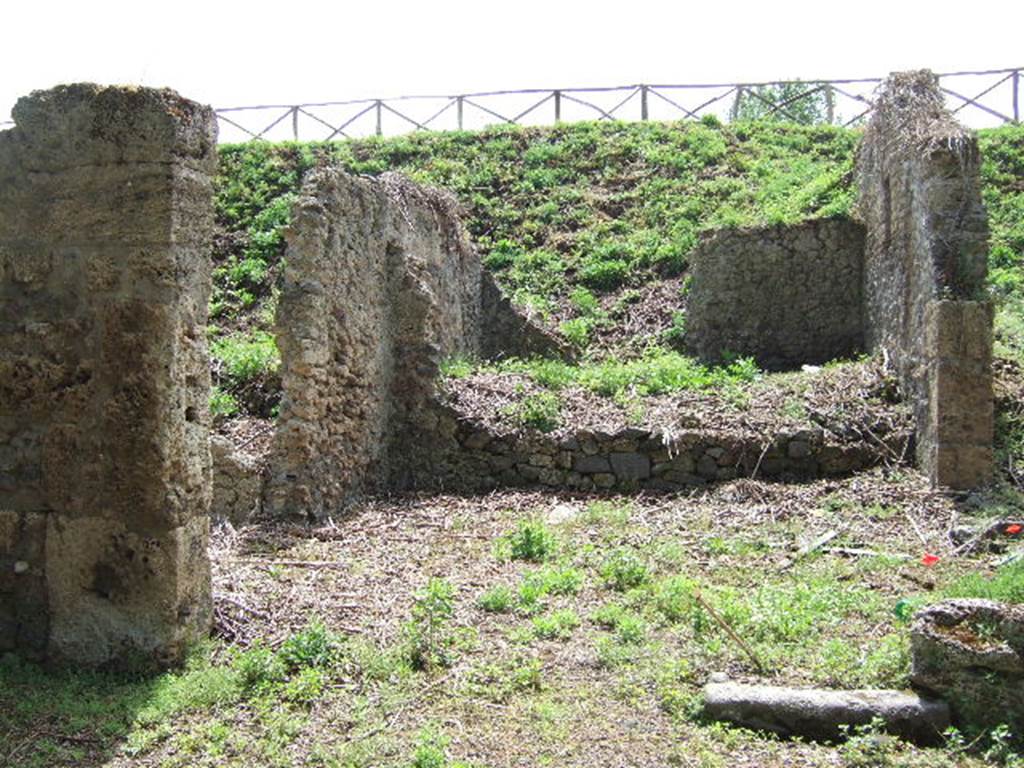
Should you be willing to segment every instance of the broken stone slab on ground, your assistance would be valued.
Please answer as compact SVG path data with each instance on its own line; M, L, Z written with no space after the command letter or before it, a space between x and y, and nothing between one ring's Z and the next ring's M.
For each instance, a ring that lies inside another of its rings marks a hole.
M843 736L843 725L854 726L867 725L878 717L885 722L887 730L903 738L920 743L935 743L950 723L949 708L943 700L925 698L910 692L883 689L855 690L804 689L736 683L716 674L705 688L705 714L714 719L727 721L749 728L771 732L786 736L801 736L822 740L832 740Z
M1017 733L1024 731L1024 606L1012 606L981 599L953 599L931 605L916 614L911 633L912 663L911 679L915 686L931 691L947 699L957 723L979 727L994 727L1006 723Z

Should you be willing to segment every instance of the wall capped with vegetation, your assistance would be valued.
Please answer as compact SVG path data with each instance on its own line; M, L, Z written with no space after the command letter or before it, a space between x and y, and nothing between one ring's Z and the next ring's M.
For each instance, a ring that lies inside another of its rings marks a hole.
M979 176L980 155L976 137L958 124L946 108L936 77L928 71L893 74L882 87L858 156L859 207L867 228L864 281L866 339L870 350L886 353L899 373L904 393L916 412L918 461L935 485L972 488L990 480L993 467L992 308L986 288L989 232Z

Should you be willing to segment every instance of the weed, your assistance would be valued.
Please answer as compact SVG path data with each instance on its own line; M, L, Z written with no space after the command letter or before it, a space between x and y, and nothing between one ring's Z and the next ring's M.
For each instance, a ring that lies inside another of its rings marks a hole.
M696 581L683 576L672 576L658 582L654 587L654 603L657 610L667 622L674 623L680 622L691 616L696 607L695 595L699 586Z
M329 678L323 669L315 667L307 667L302 669L290 680L283 687L282 695L286 700L296 703L308 705L318 700L324 695L326 686Z
M567 640L581 623L577 613L570 609L562 609L547 615L535 617L532 621L533 634L539 639L558 640Z
M853 728L841 726L846 739L840 748L840 753L847 768L885 768L895 765L895 760L901 749L899 741L885 733L885 720L875 717L870 724Z
M453 662L452 649L455 637L449 624L454 612L455 588L446 580L435 577L430 579L425 587L416 594L412 610L412 619L403 626L408 659L415 669L430 671L438 667L447 667Z
M514 560L522 560L539 563L552 558L556 553L558 546L558 540L556 536L543 521L535 519L524 519L517 524L516 530L499 540L499 556L507 553L507 557Z
M627 611L622 605L615 603L606 603L593 612L590 617L593 622L607 629L615 629Z
M503 585L499 585L489 590L479 597L477 604L483 610L493 613L504 613L508 612L513 608L515 601L515 595L509 587Z
M476 367L472 361L466 358L460 357L444 359L439 367L439 371L442 378L458 379L470 376Z
M305 629L289 637L281 646L278 656L287 671L292 672L306 668L327 668L337 661L341 651L342 639L326 627L322 620L317 619L310 621Z
M214 415L229 416L244 408L246 412L268 417L280 398L278 376L280 359L273 336L263 331L254 331L246 334L231 334L216 338L211 342L210 349L213 365L214 390L211 399L211 410Z
M524 584L536 585L542 595L574 595L578 593L582 585L583 579L582 573L576 569L571 567L560 568L549 566L542 569L528 573L524 579Z
M597 500L587 505L583 519L586 524L595 525L623 526L628 523L635 510L633 504L628 501Z
M693 674L692 666L685 657L665 660L657 669L655 675L655 694L660 708L672 715L695 719L703 706L701 696L688 685Z
M1003 724L991 729L988 738L988 745L982 756L993 765L1009 768L1024 768L1024 755L1019 754L1015 748L1020 742L1019 738L1015 738L1009 726Z
M542 689L542 664L539 658L525 655L516 655L510 659L497 663L488 663L477 666L469 673L467 682L470 695L481 697L497 703L507 703L519 695L538 692Z
M1011 603L1024 603L1024 560L1019 560L1000 567L990 578L976 573L966 574L949 585L944 591L946 597L976 597Z
M602 636L595 639L595 648L598 665L607 669L614 669L628 665L634 662L638 656L639 650L636 646L619 643L614 637Z
M640 586L648 581L649 573L647 565L644 561L634 550L625 548L618 548L607 557L600 567L600 575L608 586L617 591L622 592L634 587Z
M233 664L239 675L239 680L243 690L247 693L257 693L271 685L286 680L287 672L286 666L276 652L257 641L249 648L235 656Z
M546 433L556 430L560 425L562 402L556 393L543 391L526 395L517 403L506 408L504 413L521 426L534 429Z
M221 420L233 417L239 412L239 405L237 400L231 393L223 391L217 386L212 386L209 401L209 407L211 415L215 420Z
M419 732L416 746L409 764L409 768L446 768L448 764L446 752L451 739L432 727L426 727Z

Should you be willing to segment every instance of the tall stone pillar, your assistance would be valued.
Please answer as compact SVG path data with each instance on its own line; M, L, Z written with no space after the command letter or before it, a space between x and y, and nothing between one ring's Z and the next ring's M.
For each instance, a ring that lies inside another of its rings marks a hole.
M35 93L20 100L14 110L15 128L0 133L0 649L91 664L176 660L189 642L207 632L212 612L207 550L210 491L208 416L209 375L205 333L210 286L211 178L215 163L216 122L211 110L165 90L78 84Z
M864 312L866 344L872 352L884 351L898 374L903 394L913 407L917 429L917 460L933 485L967 490L991 481L992 472L993 417L991 356L993 311L985 290L988 229L979 180L980 154L975 136L958 124L946 108L937 77L928 71L894 73L882 84L860 148L857 166L860 211L866 226L864 277Z

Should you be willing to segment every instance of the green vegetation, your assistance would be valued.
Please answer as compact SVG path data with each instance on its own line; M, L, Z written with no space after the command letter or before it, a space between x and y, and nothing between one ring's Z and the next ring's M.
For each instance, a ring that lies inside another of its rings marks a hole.
M553 359L539 358L524 360L512 358L484 366L481 370L528 375L535 383L555 392L568 386L579 386L604 396L619 397L627 393L635 396L656 395L686 390L723 388L751 382L758 376L759 370L753 360L745 357L725 367L710 367L680 353L652 346L641 357L630 360L611 358L605 360L575 364ZM538 412L556 420L557 400L539 400L532 403L527 413ZM536 421L541 422L542 418L538 415Z
M788 123L793 122L805 125L823 124L828 122L828 92L823 88L819 90L815 83L796 81L771 85L762 85L744 88L734 101L730 115L731 121L764 121Z
M521 426L538 430L545 433L554 431L560 424L561 401L556 393L549 392L541 392L526 395L517 403L508 407L505 413Z
M429 671L453 664L452 650L457 639L450 625L454 607L455 589L448 581L436 577L430 579L424 589L417 593L413 606L411 620L404 625L404 636L409 660L414 669Z
M280 359L273 337L266 331L253 330L246 332L235 332L213 337L210 342L214 387L211 394L211 410L214 416L230 417L241 410L254 415L269 416L275 411L280 396L278 375Z
M708 516L696 499L681 501L670 509L642 500L601 500L554 532L533 509L522 514L479 507L479 528L489 540L418 526L436 519L437 507L410 521L413 530L436 530L438 538L425 548L402 527L391 540L386 528L372 547L387 546L408 569L379 604L360 592L362 634L340 635L330 618L314 620L298 631L241 647L219 641L196 649L184 668L152 677L81 671L48 671L8 655L0 659L0 756L17 755L5 763L23 768L139 760L169 768L222 765L427 766L485 766L499 763L506 734L514 731L516 756L539 765L569 747L579 756L600 748L603 739L626 745L638 764L665 760L680 739L708 765L727 765L734 754L754 752L765 767L795 764L1013 766L1020 746L1004 728L984 735L951 733L946 748L922 750L864 728L844 746L802 745L704 722L700 716L700 690L711 668L753 673L753 662L704 607L706 602L748 644L770 676L786 682L847 687L902 686L908 673L908 625L893 607L905 599L916 607L952 594L1021 601L1024 565L1010 564L980 577L987 554L946 560L926 571L934 589L914 586L926 567L890 558L847 559L816 552L780 569L776 542L791 552L804 525L826 526L856 517L900 528L893 541L917 541L902 512L908 502L890 496L853 500L836 491L771 523L765 516L755 533ZM309 590L380 589L379 570L359 576L331 571L306 585ZM312 558L315 546L352 547L355 536L329 542L304 539L277 556ZM624 736L635 719L651 724L651 744L633 745ZM258 575L260 589L300 583L286 572ZM459 586L429 574L458 562ZM422 578L423 587L411 593L406 583ZM373 605L392 606L383 617ZM501 721L486 716L501 708Z
M858 131L829 126L792 124L765 118L762 102L749 95L740 102L737 122L577 123L541 128L498 127L478 132L427 133L321 144L253 143L221 147L216 192L217 235L211 320L215 326L215 389L210 408L216 416L272 413L277 403L276 356L267 352L283 249L283 233L304 174L319 163L335 163L355 173L404 172L416 181L452 190L466 207L466 227L486 263L518 303L551 316L561 333L586 355L595 341L613 333L629 311L627 299L661 279L686 272L689 257L702 232L719 227L790 222L849 213L854 197L852 166ZM980 132L984 194L992 231L991 285L998 302L996 352L1002 358L1024 362L1024 301L1021 264L1024 253L1024 127L1008 126ZM622 396L719 386L731 379L747 380L754 372L747 366L726 377L655 345L678 349L686 330L685 313L677 310L670 323L649 338L632 340L629 353L601 360L590 354L580 368L538 361L506 363L501 370L519 370L551 390L572 383L607 394ZM1001 454L1024 463L1024 412L1019 408L1000 408L998 438ZM511 415L526 426L550 431L559 425L559 401L551 396L532 396ZM242 375L228 371L232 344L257 349L261 365ZM819 95L792 104L800 119L821 118L825 102ZM467 375L474 367L466 361L445 368L446 375ZM760 94L787 99L796 92Z
M543 521L535 519L520 520L515 530L498 541L496 547L499 557L538 563L553 558L558 548L558 538Z
M532 621L533 634L539 639L554 640L565 640L569 638L574 630L580 626L581 622L577 614L572 609L562 609L547 615L535 617Z
M990 281L997 297L1012 297L1019 302L1023 297L1021 292L1024 287L1024 215L1024 186L1021 182L1024 177L1024 125L1006 126L980 132L979 141L982 154L981 170L984 199L991 229L990 250Z
M852 201L849 169L857 134L836 127L749 123L728 127L709 121L700 123L577 123L545 128L498 127L478 132L427 133L321 144L261 143L221 146L215 201L218 227L212 317L219 328L253 327L269 330L283 247L283 234L304 173L318 163L335 163L354 173L404 172L417 182L451 189L467 207L466 227L486 263L518 303L548 312L561 305L580 322L567 326L566 333L580 344L599 319L596 306L575 312L569 298L582 288L600 295L683 272L701 231L717 227L787 221L846 213Z

